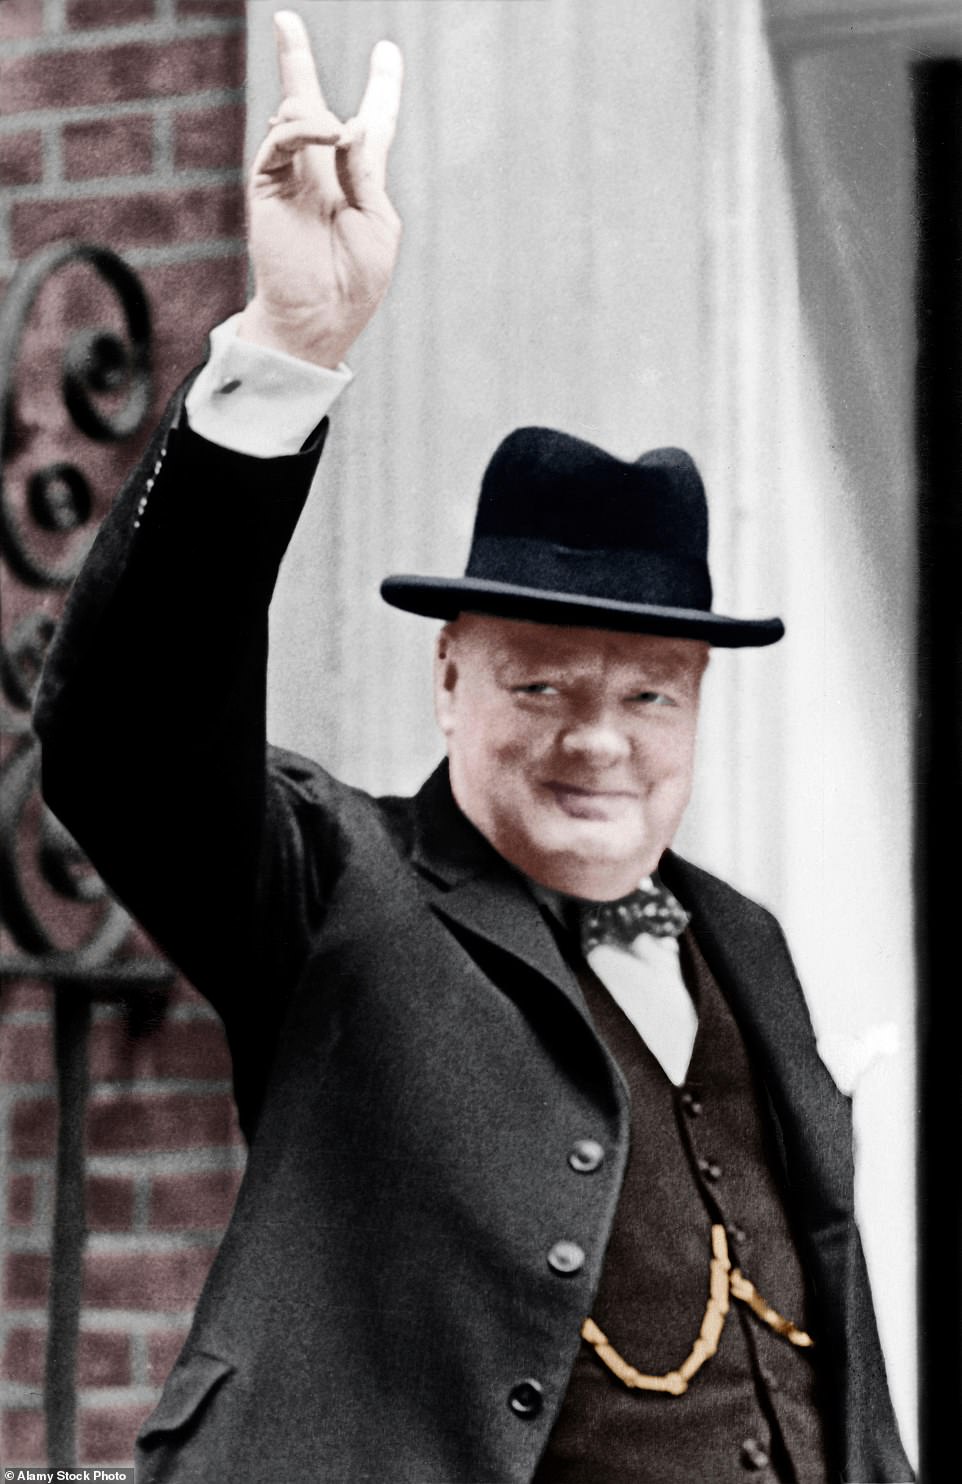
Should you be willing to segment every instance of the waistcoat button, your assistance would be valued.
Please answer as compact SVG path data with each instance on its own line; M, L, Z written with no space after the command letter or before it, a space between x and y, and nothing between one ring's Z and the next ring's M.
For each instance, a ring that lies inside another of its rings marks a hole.
M600 1143L592 1139L579 1139L572 1147L568 1155L568 1164L575 1171L581 1173L590 1173L595 1171L602 1165L605 1155L604 1149Z
M543 1389L537 1380L526 1378L514 1386L509 1393L508 1402L509 1407L517 1416L526 1420L532 1419L540 1413L543 1403Z
M702 1102L687 1090L681 1093L681 1103L686 1113L693 1118L699 1116L703 1110Z
M741 1450L741 1460L743 1467L750 1471L759 1471L767 1467L770 1462L769 1455L755 1438L748 1438L743 1442Z
M579 1245L571 1241L563 1240L554 1244L547 1254L547 1260L550 1267L557 1273L563 1275L570 1275L579 1271L585 1262L585 1253Z
M715 1181L719 1179L721 1175L721 1168L715 1161L705 1158L699 1158L697 1162L699 1169L709 1181Z

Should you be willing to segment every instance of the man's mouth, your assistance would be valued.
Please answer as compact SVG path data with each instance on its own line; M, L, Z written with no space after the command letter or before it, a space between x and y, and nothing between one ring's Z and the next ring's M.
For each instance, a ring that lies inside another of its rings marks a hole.
M621 813L627 804L637 797L633 791L608 788L590 788L557 781L548 781L544 786L546 790L569 817L588 820L606 821L612 819Z

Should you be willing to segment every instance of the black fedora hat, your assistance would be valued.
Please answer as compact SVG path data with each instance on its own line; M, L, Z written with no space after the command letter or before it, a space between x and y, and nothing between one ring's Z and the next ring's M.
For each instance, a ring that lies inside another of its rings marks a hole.
M385 578L380 591L389 605L444 620L466 610L530 621L621 630L699 639L724 647L763 646L780 640L785 629L778 618L742 620L711 612L712 590L707 561L708 517L704 485L692 458L679 448L659 448L627 463L587 442L548 428L528 427L513 431L495 451L483 478L470 554L463 578L396 575Z

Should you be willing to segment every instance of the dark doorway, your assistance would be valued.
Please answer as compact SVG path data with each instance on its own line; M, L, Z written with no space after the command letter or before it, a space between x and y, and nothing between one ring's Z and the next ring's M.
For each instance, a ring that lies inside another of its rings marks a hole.
M917 759L917 857L920 993L919 1005L920 1473L923 1484L936 1484L958 1468L958 1422L962 1393L962 1104L959 923L962 912L962 500L962 60L940 58L917 66L915 77L919 209L917 435L920 529L919 715Z

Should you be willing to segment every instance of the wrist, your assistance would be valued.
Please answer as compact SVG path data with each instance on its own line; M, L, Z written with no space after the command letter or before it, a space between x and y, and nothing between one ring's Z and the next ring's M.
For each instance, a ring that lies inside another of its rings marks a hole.
M322 324L316 310L279 309L268 306L255 294L238 317L236 331L237 337L334 371L341 364L354 338L353 334Z

